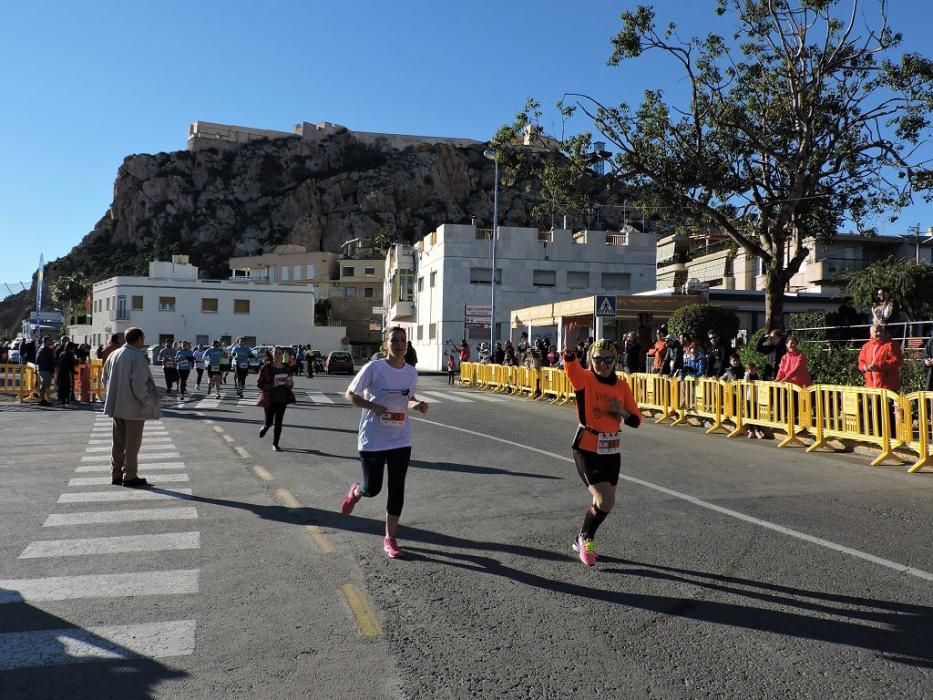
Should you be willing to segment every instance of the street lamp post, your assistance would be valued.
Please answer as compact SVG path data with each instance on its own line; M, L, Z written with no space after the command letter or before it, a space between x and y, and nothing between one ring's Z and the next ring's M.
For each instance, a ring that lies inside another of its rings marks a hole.
M498 152L491 149L486 149L483 154L486 158L494 161L495 169L493 230L492 234L491 257L492 266L491 271L491 295L490 328L490 346L489 350L491 359L494 358L495 338L495 302L496 280L496 254L498 234L498 200L499 178L499 167Z

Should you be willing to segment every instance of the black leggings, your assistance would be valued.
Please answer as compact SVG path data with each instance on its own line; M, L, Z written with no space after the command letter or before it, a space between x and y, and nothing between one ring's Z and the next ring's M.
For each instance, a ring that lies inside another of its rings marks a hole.
M277 445L281 435L284 415L287 405L286 403L275 403L270 406L264 407L265 415L265 427L268 428L274 424L273 439L273 444Z
M179 391L183 394L187 392L187 383L190 372L190 370L178 370L178 381Z
M204 369L202 368L196 368L196 373L197 377L196 382L197 387L200 387L202 380Z
M386 512L390 515L397 517L401 515L404 503L405 480L411 454L411 446L379 451L360 451L363 473L363 481L358 491L361 496L368 497L373 497L379 494L382 488L384 468L387 464L388 476L388 494Z

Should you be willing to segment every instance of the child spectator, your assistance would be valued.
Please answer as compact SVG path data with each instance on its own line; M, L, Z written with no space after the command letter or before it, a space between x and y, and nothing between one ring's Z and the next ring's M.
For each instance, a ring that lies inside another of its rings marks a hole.
M743 378L745 371L741 364L738 353L733 353L729 355L726 368L720 378L724 381L736 381Z
M447 364L448 382L449 386L454 384L454 377L456 369L456 363L455 356L452 352L450 355L449 353Z

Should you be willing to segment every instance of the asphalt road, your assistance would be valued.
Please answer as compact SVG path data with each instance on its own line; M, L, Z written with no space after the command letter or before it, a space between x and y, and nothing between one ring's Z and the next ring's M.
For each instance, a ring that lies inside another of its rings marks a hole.
M588 500L568 453L577 414L570 408L446 387L446 377L421 377L422 397L433 400L427 415L418 417L399 543L410 556L390 561L381 550L385 495L362 501L350 517L339 515L339 501L360 470L355 448L359 411L341 399L349 377L318 377L298 382L299 403L287 410L281 453L271 452L271 434L260 440L261 409L227 391L223 400L165 401L162 421L146 433L142 474L158 485L146 501L113 501L128 489L73 480L106 476L107 423L92 411L0 406L0 599L0 697L229 698L432 698L721 697L920 698L933 696L933 473L908 475L903 467L869 468L864 456L810 454L764 442L704 435L700 428L647 425L626 433L618 504L598 534L599 565L586 570L569 547Z

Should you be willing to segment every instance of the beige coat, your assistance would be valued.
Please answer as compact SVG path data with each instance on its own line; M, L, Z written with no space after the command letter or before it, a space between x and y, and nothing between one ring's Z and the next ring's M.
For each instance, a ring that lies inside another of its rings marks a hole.
M127 420L137 420L158 419L160 415L160 400L145 352L130 345L125 345L109 354L102 371L102 382L106 389L106 396L104 404L104 414L114 417Z

